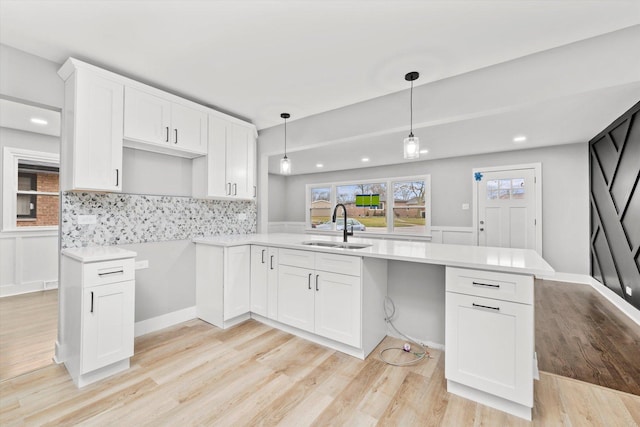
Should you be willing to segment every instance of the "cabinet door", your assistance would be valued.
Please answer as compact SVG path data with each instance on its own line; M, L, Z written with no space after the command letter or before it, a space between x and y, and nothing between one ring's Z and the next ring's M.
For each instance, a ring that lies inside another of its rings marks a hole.
M179 148L203 154L207 154L207 114L196 109L179 104L171 103L171 131L170 140L171 144Z
M361 281L360 277L351 276L320 271L316 271L313 284L315 292L315 333L328 338L359 348L361 344Z
M208 148L206 173L207 187L207 197L225 197L229 196L231 186L226 177L226 153L227 125L225 121L213 115L209 115L208 120Z
M249 191L248 172L249 144L248 138L249 136L249 130L242 126L234 124L227 124L227 179L231 184L231 195L237 198L241 198L245 199L253 197L253 187Z
M73 158L72 165L73 184L65 190L73 189L109 191L121 191L122 187L123 102L124 88L122 84L94 75L84 70L77 70L76 75L74 124L74 129L69 131L74 133L71 149ZM74 102L67 94L66 102Z
M251 254L250 245L241 246L225 248L224 293L224 319L225 321L246 313L250 312L250 282L251 278L250 274Z
M278 320L278 273L279 263L278 265L279 252L279 248L268 248L268 289L267 294L268 298L267 303L267 317L274 320Z
M134 345L134 304L135 286L134 281L128 281L111 284L96 286L84 289L83 293L82 356L81 370L83 374L125 359L133 355Z
M125 87L124 114L124 138L138 141L147 142L164 145L168 145L171 137L171 124L170 120L171 110L171 103L164 99L138 90L130 87Z
M268 293L268 277L269 259L268 248L263 246L257 246L251 245L251 252L251 312L267 317Z
M533 405L533 306L450 292L446 292L446 337L445 368L446 378L460 383L530 407Z
M284 265L280 265L278 271L278 321L310 332L314 332L314 295L315 291L312 285L314 272L306 269Z
M249 196L253 198L257 198L257 143L253 128L252 130L250 128L248 136L248 146L247 169L247 177L248 189L250 193Z

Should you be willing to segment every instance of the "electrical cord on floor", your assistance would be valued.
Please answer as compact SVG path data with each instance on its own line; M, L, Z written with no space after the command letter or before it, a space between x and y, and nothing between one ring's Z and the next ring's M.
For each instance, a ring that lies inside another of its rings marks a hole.
M383 302L383 306L385 314L385 322L389 324L394 331L409 342L414 344L419 347L421 351L411 351L411 347L408 343L401 347L390 347L383 349L379 352L379 356L382 361L393 366L405 366L417 363L429 356L426 346L409 337L398 330L394 325L392 320L395 314L395 305L391 299L387 296ZM393 362L389 361L384 358L384 353L391 350L398 350L406 352L410 352L417 358L404 362ZM390 305L391 313L389 313L389 307Z

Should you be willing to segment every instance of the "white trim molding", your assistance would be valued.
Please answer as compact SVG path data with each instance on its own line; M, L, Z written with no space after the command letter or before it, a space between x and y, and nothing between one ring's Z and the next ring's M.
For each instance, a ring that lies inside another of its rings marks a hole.
M135 323L134 328L134 336L136 337L160 330L196 318L196 307L192 306L187 308L164 314L159 316L144 320Z

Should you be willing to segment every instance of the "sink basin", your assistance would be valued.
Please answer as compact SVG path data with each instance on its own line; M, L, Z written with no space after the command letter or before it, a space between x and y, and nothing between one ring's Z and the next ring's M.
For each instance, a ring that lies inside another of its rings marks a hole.
M303 245L323 247L337 248L350 249L361 249L372 246L371 244L356 243L348 242L337 242L321 241L317 241L311 240L313 241L308 241L302 242Z

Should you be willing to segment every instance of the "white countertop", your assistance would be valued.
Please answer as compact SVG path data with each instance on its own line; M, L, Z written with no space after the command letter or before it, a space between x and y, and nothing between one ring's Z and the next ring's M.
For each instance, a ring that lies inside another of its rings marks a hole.
M93 247L71 248L62 250L61 254L85 263L122 259L129 258L133 258L137 256L136 252L112 246L97 246Z
M424 263L476 269L548 276L554 273L553 268L540 256L533 250L457 245L386 239L369 239L350 236L348 242L372 244L371 246L360 249L331 248L303 245L302 242L312 241L328 241L341 242L343 237L280 233L272 234L254 234L205 237L194 239L194 243L225 247L253 244L318 252L336 253L393 260Z

